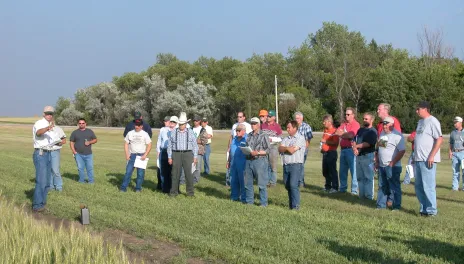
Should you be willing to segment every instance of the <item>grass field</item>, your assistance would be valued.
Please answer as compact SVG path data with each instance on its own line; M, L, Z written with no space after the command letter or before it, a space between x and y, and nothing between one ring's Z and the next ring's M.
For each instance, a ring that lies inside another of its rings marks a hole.
M74 220L79 214L79 203L86 203L91 211L91 228L100 231L108 229L118 229L145 239L159 239L176 242L188 250L188 255L213 260L221 260L230 263L401 263L462 263L464 259L464 192L452 192L450 160L445 159L438 167L437 189L439 215L435 218L423 218L418 216L419 205L415 195L413 185L403 186L403 209L399 212L375 210L375 201L360 202L358 198L349 194L327 194L320 191L323 186L323 178L321 174L321 155L317 152L320 135L313 140L306 167L307 187L301 190L301 211L291 211L287 209L288 197L282 183L280 171L278 186L269 190L269 206L265 208L243 205L229 200L229 190L224 188L225 166L226 133L217 133L213 140L211 161L213 174L203 179L195 188L195 198L188 198L182 195L172 199L156 190L156 171L153 165L147 170L143 193L120 193L117 188L120 184L125 170L122 131L95 129L99 142L93 146L96 184L92 186L77 184L77 169L68 146L63 149L61 170L64 180L64 192L50 192L47 206L52 214L58 217ZM32 150L31 127L0 125L0 188L4 195L17 203L30 203L34 185L34 167L32 163ZM70 129L65 130L69 137ZM442 154L446 153L444 145ZM153 151L151 158L156 157Z
M24 124L29 124L33 125L39 118L40 117L0 117L0 123L5 123Z

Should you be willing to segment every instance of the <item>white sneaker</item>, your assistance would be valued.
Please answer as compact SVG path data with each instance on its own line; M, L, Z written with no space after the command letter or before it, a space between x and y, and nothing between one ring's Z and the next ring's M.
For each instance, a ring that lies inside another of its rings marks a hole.
M336 190L332 188L331 190L330 188L329 192L328 190L329 194L338 193L338 190Z

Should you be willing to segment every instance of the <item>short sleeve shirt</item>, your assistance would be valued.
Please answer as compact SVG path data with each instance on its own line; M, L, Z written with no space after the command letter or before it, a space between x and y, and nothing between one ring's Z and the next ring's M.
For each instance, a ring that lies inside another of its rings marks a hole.
M353 122L348 123L344 123L337 129L340 129L344 131L344 133L348 132L352 132L354 136L356 136L358 131L360 128L360 124L355 120L351 121ZM340 145L342 148L351 147L351 140L349 139L342 138L340 142Z
M261 129L266 130L264 129L270 130L275 132L277 136L281 136L282 134L282 130L279 124L275 122L271 125L266 122L261 125Z
M378 142L378 151L379 165L382 167L388 166L389 164L397 154L400 151L405 151L405 141L403 135L395 129L390 133L385 133L383 130L380 134ZM393 166L401 166L401 161L399 161Z
M357 133L355 138L356 142L356 144L367 143L371 146L367 148L363 148L359 149L359 155L363 155L369 153L371 153L375 151L375 146L377 142L377 131L375 128L371 127L372 128L366 128L364 127L359 129Z
M297 133L293 136L289 136L285 137L282 141L281 146L288 147L293 146L297 146L300 148L292 154L286 153L282 153L283 161L284 165L293 164L304 163L304 155L306 148L306 141L302 134Z
M207 134L212 136L213 134L213 130L211 126L207 125L205 127ZM209 137L207 145L208 144L212 143L211 142L211 137L210 139Z
M33 140L34 148L43 148L47 147L52 139L49 134L45 133L40 136L36 136L36 132L41 129L49 126L49 122L44 118L41 119L35 122L32 132L33 132Z
M255 132L250 132L247 136L247 137L246 141L248 145L252 150L261 151L268 151L268 150L270 146L269 139L268 135L261 130L256 134L253 133Z
M312 129L307 123L303 122L302 123L298 129L298 133L299 133L304 136L304 137L306 141L310 141L313 138Z
M451 147L452 151L464 149L464 145L463 147L464 141L464 129L460 131L459 131L456 129L452 131L450 135L449 143Z
M125 140L125 142L129 144L129 150L131 154L138 153L143 154L147 151L146 150L147 145L151 143L152 141L150 138L149 134L143 130L142 130L138 132L134 130L131 130L126 136L124 140Z
M90 141L97 138L96 137L94 133L91 129L87 129L83 130L78 129L72 132L70 139L71 142L74 142L74 147L77 153L84 155L88 155L92 154L92 145L86 146L85 144L85 140Z
M415 150L414 161L427 161L428 157L432 150L435 142L439 137L442 137L441 126L439 121L433 116L430 116L426 118L419 120L416 130L416 136L414 140L414 146ZM441 162L440 150L438 150L434 157L434 162Z
M333 126L331 129L324 129L322 139L333 142L334 140L336 143L336 145L329 145L326 143L322 144L322 146L321 150L325 152L330 151L337 150L339 141L339 136L335 135L336 130Z

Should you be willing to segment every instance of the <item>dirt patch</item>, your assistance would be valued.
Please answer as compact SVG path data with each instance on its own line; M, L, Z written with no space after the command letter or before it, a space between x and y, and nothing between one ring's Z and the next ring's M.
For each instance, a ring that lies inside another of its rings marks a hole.
M109 229L102 232L92 232L90 233L102 236L105 242L118 246L122 240L125 251L131 263L141 263L142 260L145 263L172 263L174 259L182 254L183 250L180 246L174 243L153 239L142 239L118 230L113 230ZM76 221L71 221L66 219L62 219L46 213L35 213L30 209L25 208L26 212L38 221L43 221L58 229L62 226L65 228L71 228L71 226L79 230L85 230L85 226ZM190 264L198 264L211 263L199 258L189 258L185 261Z

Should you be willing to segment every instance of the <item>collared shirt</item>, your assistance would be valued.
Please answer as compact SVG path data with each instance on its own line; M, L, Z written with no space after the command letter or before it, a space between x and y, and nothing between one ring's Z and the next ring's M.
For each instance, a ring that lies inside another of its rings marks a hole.
M452 151L464 149L463 143L464 145L464 130L463 128L460 132L456 129L455 129L451 132L449 142Z
M343 133L349 132L353 132L353 134L355 137L357 133L360 128L360 124L355 120L352 121L348 123L346 122L341 125L338 129L341 129L345 132ZM351 147L351 140L349 139L341 138L340 145L342 148Z
M230 150L229 154L231 163L230 164L231 166L238 165L244 165L246 161L246 157L240 149L241 143L245 143L247 134L244 134L246 135L239 140L237 136L233 138L230 146Z
M390 117L394 120L394 124L393 125L396 130L401 133L401 124L399 120L396 117L392 116L388 116ZM383 129L383 122L384 121L380 120L377 125L377 130L379 137Z
M164 127L160 129L159 135L158 137L156 149L159 154L161 151L161 149L167 149L168 147L169 138L171 133L171 128L169 127Z
M293 136L290 136L290 135L284 138L281 144L281 146L289 147L292 146L297 146L300 148L292 154L286 153L282 153L282 158L284 165L293 164L304 163L304 155L306 148L306 140L301 134L297 133Z
M329 129L324 129L322 139L326 141L326 143L323 143L321 149L324 152L330 151L337 150L339 142L339 136L335 135L336 130L337 129L333 127ZM335 141L336 145L329 145L328 146L327 141L331 141L331 142Z
M261 130L256 134L254 132L250 132L247 136L246 141L249 147L254 151L265 151L267 152L270 146L269 139L268 135L266 134Z
M263 130L265 129L270 130L275 132L277 136L281 136L282 135L282 131L281 127L278 123L274 122L273 124L270 124L266 122L261 125L261 129Z
M302 122L298 129L298 133L304 136L305 140L308 141L312 139L313 137L312 130L308 123Z
M250 124L246 122L238 123L239 122L235 123L232 127L231 134L234 138L236 135L236 128L239 124L243 124L245 127L246 134L250 133L251 131L252 133L252 129Z
M190 150L193 152L194 158L197 158L198 150L197 141L192 129L188 129L186 127L184 131L181 131L178 129L173 130L169 139L168 148L167 150L168 158L172 158L172 152L175 151Z
M48 131L40 136L37 136L36 133L39 130L49 126L51 124L44 118L41 119L35 122L32 132L33 132L33 142L34 148L47 148L51 144L53 140L52 136Z
M54 126L52 130L51 130L48 132L54 133L56 138L62 139L66 138L66 136L63 130L58 126ZM56 144L52 146L51 145L49 149L55 151L53 150L58 150L62 148L64 146L60 145L56 145Z

